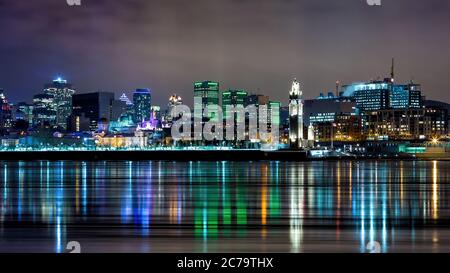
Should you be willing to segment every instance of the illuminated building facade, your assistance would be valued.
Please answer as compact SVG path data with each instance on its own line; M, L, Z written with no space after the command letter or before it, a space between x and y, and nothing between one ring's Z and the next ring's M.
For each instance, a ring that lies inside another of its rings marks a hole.
M315 122L309 128L313 129L313 136L309 136L310 139L320 142L340 141L344 142L353 141L359 141L363 140L361 118L357 116L349 114L337 114L332 121Z
M151 93L149 89L137 89L133 94L134 116L134 121L135 123L139 123L145 121L149 121L151 116L151 106L152 100Z
M274 144L280 142L280 128L281 120L280 116L281 102L273 101L269 101L268 106L268 130L270 134L270 143Z
M151 120L153 120L160 121L161 119L161 107L156 105L153 105L151 108Z
M348 93L354 98L356 103L356 107L361 111L368 111L386 109L390 108L391 87L391 83L384 81L374 81L369 83L364 83L354 84L349 86L345 86L344 89L345 90L344 95Z
M210 109L206 117L207 118L215 121L219 121L218 120L217 114L219 110L219 83L211 81L206 81L202 82L194 82L194 103L202 103L197 107L194 106L195 111L194 112L194 117L199 118L203 118L203 112L209 105Z
M271 126L278 126L275 128L278 128L278 130L281 123L280 113L281 103L282 102L273 101L269 101L268 106L268 122Z
M294 79L289 95L289 116L290 114L289 123L289 131L290 147L293 149L297 149L302 147L303 139L303 108L302 91L299 82L295 79Z
M231 113L230 110L234 107L239 107L237 106L245 107L245 104L248 94L246 91L242 90L230 90L222 92L222 106L224 115L223 117L225 120L231 117Z
M119 100L123 102L127 105L132 106L133 104L130 99L129 99L125 93L124 93L120 96Z
M52 127L56 126L57 122L57 105L55 102L55 97L51 94L38 94L33 97L33 122L34 126L43 127Z
M23 120L27 121L30 126L34 125L33 124L33 105L28 104L24 102L21 102L19 103L13 107L15 111L14 116L15 114L15 120Z
M4 93L3 90L0 90L0 133L12 127L12 113L11 106L8 102Z
M111 121L109 124L109 132L112 134L131 134L136 131L137 127L135 123L133 121L133 116L127 113L125 113L120 116L118 120Z
M304 122L306 126L312 125L316 123L323 122L334 122L339 115L346 114L355 114L356 103L352 100L348 98L342 97L324 97L321 94L317 99L305 100L304 103Z
M266 105L268 104L270 100L269 96L267 96L259 94L251 94L247 96L245 100L245 106L253 105L257 106L262 105Z
M171 128L175 117L172 116L172 111L175 107L183 104L183 100L182 99L179 95L175 94L174 94L169 97L169 101L167 105L167 108L164 114L161 118L161 126L166 129Z
M256 111L255 113L251 112L247 113L246 119L258 119L259 117L259 110L260 106L264 105L268 107L268 111L269 110L269 106L270 100L269 96L264 95L260 94L249 94L245 99L245 107L251 106L255 106L256 107ZM246 120L246 128L248 132L248 124L249 124ZM258 123L258 130L260 129Z
M56 78L52 83L45 85L44 94L52 95L54 99L53 98L54 107L52 108L56 109L56 119L54 125L61 128L65 130L67 129L67 124L68 118L72 112L72 96L74 95L75 91L69 83L65 80L61 78Z
M390 95L390 107L394 109L420 108L423 106L422 98L421 85L412 83L408 84L402 85L392 85L392 91Z
M230 90L222 92L222 103L223 117L225 124L227 119L233 119L234 128L229 128L225 127L226 130L234 130L234 139L237 140L238 121L239 122L243 122L246 120L239 120L239 115L236 115L233 109L244 108L246 99L248 95L247 91L241 90ZM232 142L237 143L237 141Z
M364 127L364 133L368 140L423 140L446 136L448 127L447 120L448 110L436 108L423 108L415 109L412 108L408 109L393 109L373 111L366 111L362 117Z
M387 78L382 81L373 81L366 83L356 83L344 86L342 94L343 97L352 98L355 100L358 110L363 111L372 111L388 109L397 109L420 108L423 106L422 97L421 85L413 83L403 84L394 84L394 78Z
M134 148L146 148L148 141L148 137L140 133L136 132L136 135L121 135L101 136L97 136L95 142L97 146L107 148L121 149Z

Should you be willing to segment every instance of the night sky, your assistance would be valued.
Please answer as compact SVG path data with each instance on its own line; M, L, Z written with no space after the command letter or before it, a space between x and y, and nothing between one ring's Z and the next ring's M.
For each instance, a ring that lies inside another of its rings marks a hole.
M302 84L306 99L316 97L320 92L333 91L336 79L345 83L368 80L389 75L391 58L396 57L397 82L413 80L422 84L426 97L450 102L450 0L382 0L382 7L369 7L365 0L120 0L82 0L82 7L69 7L64 0L0 0L0 88L4 88L10 101L31 101L32 95L41 92L44 84L57 76L63 76L76 86L77 92L114 91L118 96L126 89L129 95L134 88L146 87L152 89L155 104L166 105L169 94L178 93L191 105L193 81L212 80L221 82L221 89L238 88L269 95L274 99L286 103L292 78L296 77Z

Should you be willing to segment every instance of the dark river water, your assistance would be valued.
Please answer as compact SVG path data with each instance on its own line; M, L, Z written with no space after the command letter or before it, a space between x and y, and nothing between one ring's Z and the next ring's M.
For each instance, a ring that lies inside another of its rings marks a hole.
M79 242L82 252L368 252L450 252L450 161L339 161L317 162L140 162L125 161L95 162L48 161L25 162L0 161L0 252L66 252L67 244L72 241Z

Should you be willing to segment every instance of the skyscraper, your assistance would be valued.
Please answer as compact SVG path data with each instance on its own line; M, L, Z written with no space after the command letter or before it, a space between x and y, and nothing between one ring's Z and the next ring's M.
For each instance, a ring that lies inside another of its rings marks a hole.
M133 104L130 99L129 99L125 93L123 93L119 99L119 100L123 102L127 105L133 105Z
M20 102L14 106L15 110L15 114L14 112L15 118L16 120L20 119L24 120L28 122L30 126L33 124L33 105L28 104L24 102Z
M174 120L175 119L179 117L173 117L172 115L172 111L176 106L184 104L183 103L182 98L176 94L172 94L174 95L170 96L169 101L167 105L167 108L165 112L162 117L162 127L165 128L171 128Z
M367 82L361 82L343 86L342 96L352 98L355 100L357 109L362 112L367 111L374 111L392 109L399 109L420 108L423 106L422 97L421 86L412 82L405 84L395 84L394 58L392 61L390 76L382 80L378 80Z
M355 83L344 86L343 96L346 97L355 98L356 106L360 111L373 111L391 109L398 109L421 108L423 105L421 87L419 84L412 83L404 84L394 84L391 79L387 78L383 81L373 81L365 83Z
M279 130L280 122L281 122L280 118L280 114L281 102L275 101L270 101L268 104L268 122L271 126L272 129L276 129ZM272 128L272 126L276 126L276 128Z
M0 88L0 133L6 129L8 129L12 127L12 115L11 106L8 102L4 93Z
M135 123L139 123L145 121L149 121L151 117L151 94L149 89L138 89L134 92L133 96L134 112L134 121Z
M222 105L224 116L225 121L227 119L231 116L230 109L233 107L241 106L244 107L248 94L246 91L242 90L229 90L222 93Z
M86 131L88 130L93 131L97 130L100 120L111 121L113 113L112 112L114 100L114 93L108 92L97 92L93 93L78 94L73 96L73 112L71 120L71 129L74 131ZM89 128L81 127L77 124L77 120L80 120L84 118L89 119ZM78 130L75 129L79 128Z
M205 81L203 82L194 82L194 104L197 100L201 102L201 108L199 104L196 108L194 105L194 117L198 118L202 118L202 113L201 111L205 110L210 105L210 111L206 117L213 120L217 121L217 116L219 101L219 82Z
M182 98L176 94L173 94L169 99L169 101L166 114L166 119L168 122L172 122L173 118L171 113L174 107L178 106L183 104Z
M122 107L124 103L125 105L126 110L125 113L122 113L123 116L124 114L131 117L131 120L135 119L134 118L134 106L132 102L127 96L124 92L119 99L120 102L122 102ZM117 102L116 105L118 104ZM113 115L114 117L114 114Z
M57 111L54 95L50 94L38 94L33 97L33 124L36 126L48 126L52 127L56 125Z
M414 108L420 108L423 106L422 97L421 87L419 84L415 84L411 82L412 83L400 85L393 85L390 97L390 104L391 108L395 109Z
M55 125L64 129L67 129L67 118L71 115L72 111L72 96L74 95L75 91L69 83L65 80L60 77L52 81L54 82L45 85L44 92L46 94L52 95L54 98L53 102L55 105L56 112L56 116Z
M291 89L290 93L290 101L289 105L290 121L289 133L290 143L290 147L294 149L302 148L303 136L303 110L302 91L300 87L300 83L294 78Z
M239 143L238 138L239 134L238 133L239 127L238 123L242 123L245 122L245 116L241 116L234 112L240 109L244 109L246 99L248 95L247 91L241 90L230 90L222 92L222 103L223 119L226 125L225 130L229 137L231 132L233 132L233 139L232 143L236 145ZM240 137L244 137L243 135Z

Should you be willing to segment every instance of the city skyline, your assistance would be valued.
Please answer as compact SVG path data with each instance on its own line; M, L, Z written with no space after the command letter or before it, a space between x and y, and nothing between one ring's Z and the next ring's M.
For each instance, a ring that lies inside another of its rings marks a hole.
M176 93L185 99L187 104L192 105L192 82L202 80L220 81L222 90L243 89L253 93L263 93L287 106L288 98L284 95L289 89L292 78L297 77L303 86L305 99L314 98L321 92L333 90L336 79L346 83L365 81L388 75L390 58L396 57L397 82L409 82L412 78L422 85L428 99L450 101L448 92L450 85L444 76L450 65L448 47L450 43L445 27L449 20L446 13L450 4L445 1L400 1L383 3L383 7L370 7L363 1L340 3L320 1L284 1L255 3L255 1L215 1L214 5L203 1L194 7L177 1L135 1L131 3L84 2L81 7L68 7L64 1L46 0L39 3L0 1L0 31L3 37L9 37L0 46L0 58L4 64L0 69L0 87L4 89L10 101L29 101L33 94L41 92L42 84L55 77L62 76L72 82L79 93L102 91L115 92L117 97L125 90L131 91L137 88L149 88L153 91L155 104L164 105L171 94Z
M447 253L450 249L450 82L447 74L450 70L450 0L132 0L0 0L0 255L11 261L15 253L52 253L86 258L92 253L142 253L143 265L179 271L245 271L284 272L301 267L304 253L364 253L365 265L372 255L392 253ZM61 266L27 257L28 264L67 268L67 258L60 260ZM111 258L102 263L117 268L138 263ZM340 254L336 261L327 262L333 270L341 263L349 267ZM303 259L322 269L321 261ZM421 264L406 260L401 265Z

